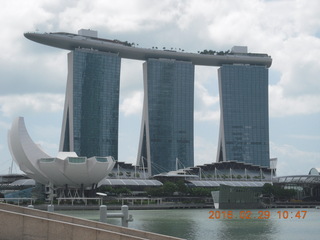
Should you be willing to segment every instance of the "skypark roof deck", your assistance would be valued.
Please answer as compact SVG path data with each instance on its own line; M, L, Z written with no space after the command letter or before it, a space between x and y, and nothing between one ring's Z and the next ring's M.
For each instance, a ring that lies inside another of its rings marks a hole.
M34 33L28 32L23 35L30 40L46 45L68 50L73 50L76 48L83 48L94 49L99 51L117 53L119 57L137 60L146 60L152 58L160 59L158 58L172 59L191 62L195 65L212 66L221 66L224 64L238 64L261 65L270 68L272 61L271 57L266 54L259 54L249 53L245 54L241 53L231 53L223 55L202 54L196 53L180 52L168 50L149 49L130 46L130 44L116 40L104 39L100 38L61 32L53 33Z

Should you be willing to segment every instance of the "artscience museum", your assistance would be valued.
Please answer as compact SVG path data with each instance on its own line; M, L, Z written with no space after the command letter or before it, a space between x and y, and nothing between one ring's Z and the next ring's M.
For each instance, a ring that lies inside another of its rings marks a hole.
M83 188L95 188L99 182L104 179L107 175L114 167L115 161L112 157L78 157L75 152L59 152L56 157L51 157L32 141L26 129L23 117L17 117L14 121L8 135L8 143L13 159L23 172L29 177L45 185L53 185L56 187Z

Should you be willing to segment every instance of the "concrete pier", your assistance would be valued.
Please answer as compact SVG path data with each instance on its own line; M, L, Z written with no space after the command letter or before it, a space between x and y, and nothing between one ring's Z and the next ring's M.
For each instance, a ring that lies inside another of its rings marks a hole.
M1 240L24 240L22 239L35 240L62 239L67 240L100 240L104 239L123 240L149 239L154 240L180 240L182 239L159 234L132 229L99 222L81 219L45 211L42 211L30 208L0 203L0 226Z

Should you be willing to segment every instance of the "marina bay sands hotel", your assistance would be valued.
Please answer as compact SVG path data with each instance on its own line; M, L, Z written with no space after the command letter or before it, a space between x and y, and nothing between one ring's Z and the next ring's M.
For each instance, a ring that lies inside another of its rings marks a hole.
M176 159L186 167L194 167L194 75L195 65L214 66L219 66L218 73L220 104L220 128L217 157L217 162L234 161L266 167L269 167L268 78L268 70L273 60L266 54L247 53L247 47L235 47L229 52L224 54L192 53L134 47L127 42L99 38L96 31L82 29L76 34L60 32L56 33L25 33L26 38L39 43L71 51L68 55L68 75L60 147L60 151L74 151L80 156L112 156L118 160L119 95L121 58L125 58L144 61L143 66L144 96L140 141L137 157L137 165L143 165L151 176L161 172L176 170Z

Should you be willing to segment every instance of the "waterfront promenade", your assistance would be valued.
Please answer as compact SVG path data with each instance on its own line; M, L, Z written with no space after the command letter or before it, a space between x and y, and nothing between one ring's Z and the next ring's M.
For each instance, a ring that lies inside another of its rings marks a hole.
M67 240L98 240L102 239L125 240L140 240L144 239L163 240L179 240L179 238L132 229L99 222L81 219L44 211L8 204L0 203L0 231L2 240L17 240L21 239L36 240L62 239Z
M275 203L268 204L264 204L262 205L266 208L320 208L320 202L273 202Z
M127 205L129 206L129 210L142 210L173 209L194 209L209 208L213 208L213 204L195 203L194 204L190 203L186 204L180 203L164 203L162 204L152 204L146 205L148 204L139 205L141 204L131 205ZM100 205L78 205L64 204L62 205L55 205L54 208L56 210L99 210ZM122 205L107 204L108 210L120 210ZM34 208L40 210L47 210L47 205L35 205Z

